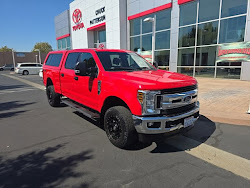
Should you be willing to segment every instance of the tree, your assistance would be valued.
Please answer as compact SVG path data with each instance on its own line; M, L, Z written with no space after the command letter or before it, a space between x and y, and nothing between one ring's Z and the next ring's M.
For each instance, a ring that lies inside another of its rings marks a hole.
M4 46L0 48L0 52L11 52L12 50L13 49L6 47L8 46Z
M41 53L42 52L47 53L53 50L51 45L47 42L39 42L35 44L33 49L32 52L36 51L35 50L35 49L39 49Z

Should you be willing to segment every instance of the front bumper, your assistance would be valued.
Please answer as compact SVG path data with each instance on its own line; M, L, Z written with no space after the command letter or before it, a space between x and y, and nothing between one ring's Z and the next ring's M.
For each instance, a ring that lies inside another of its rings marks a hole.
M180 115L168 117L169 116L151 117L146 117L134 116L133 114L134 123L136 130L138 133L147 134L158 134L171 132L179 129L184 128L184 119L190 117L194 117L192 118L193 124L199 117L199 102L197 102L195 108L192 110L186 113ZM150 123L156 123L160 124L159 128L151 128L147 125Z

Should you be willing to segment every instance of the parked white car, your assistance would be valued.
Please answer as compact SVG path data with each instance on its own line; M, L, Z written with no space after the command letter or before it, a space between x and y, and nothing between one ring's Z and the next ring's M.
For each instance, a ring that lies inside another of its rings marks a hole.
M40 71L41 69L42 71L42 65L38 63L18 63L15 69L15 73L20 74L27 75L32 74L36 74L38 75Z

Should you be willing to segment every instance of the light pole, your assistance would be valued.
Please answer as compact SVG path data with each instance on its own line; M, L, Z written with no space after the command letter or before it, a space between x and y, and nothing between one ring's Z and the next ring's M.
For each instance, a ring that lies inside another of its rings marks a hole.
M151 17L147 17L149 18L146 18L142 21L147 22L151 22L152 24L152 65L154 62L155 58L154 54L155 50L155 19Z
M12 48L12 52L13 64L15 70L15 63L14 50Z
M41 65L41 58L40 49L36 49L33 51L38 51L39 53L39 62Z
M37 60L37 56L39 55L35 55L36 57L36 64L38 61Z

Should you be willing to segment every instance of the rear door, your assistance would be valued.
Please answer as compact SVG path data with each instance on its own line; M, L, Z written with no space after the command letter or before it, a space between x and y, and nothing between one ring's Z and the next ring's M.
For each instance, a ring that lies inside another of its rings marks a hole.
M61 86L61 90L63 95L74 100L76 100L76 97L74 93L75 81L75 75L74 68L76 64L79 60L79 55L80 57L81 52L70 52L72 53L68 53L67 56L66 61L64 65L62 65L60 74Z

